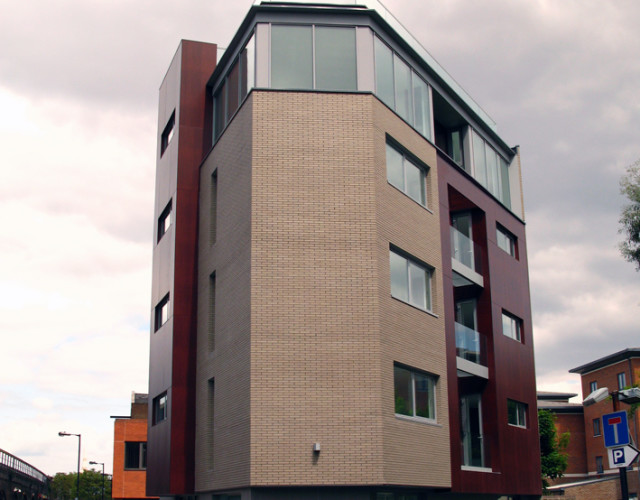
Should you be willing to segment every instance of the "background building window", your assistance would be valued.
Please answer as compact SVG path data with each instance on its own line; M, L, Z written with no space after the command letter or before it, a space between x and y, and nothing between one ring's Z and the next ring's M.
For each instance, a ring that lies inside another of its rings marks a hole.
M598 418L594 419L593 420L593 435L594 437L601 436L601 432L600 419Z
M598 388L597 381L594 381L590 382L590 393L594 392Z
M386 148L387 176L388 182L422 205L426 207L426 194L425 185L426 173L424 169L417 165L404 154L394 147L387 143Z
M170 301L170 297L168 293L158 304L155 309L155 327L154 331L158 330L168 321L169 313Z
M601 456L597 456L595 457L596 463L596 470L598 474L600 474L604 473L603 462L603 457Z
M125 456L124 465L125 469L146 469L146 442L125 442Z
M513 257L516 257L516 237L510 233L505 229L498 225L496 233L497 237L497 244L499 248L500 248Z
M522 341L522 320L504 311L503 310L502 317L502 326L504 335L513 339L520 342Z
M391 296L419 308L430 311L432 309L431 296L431 277L432 271L390 250Z
M626 383L626 375L623 371L622 373L618 373L617 377L618 385L618 389L621 390L625 388L627 384Z
M164 235L168 230L171 225L172 221L172 201L170 200L158 219L157 239L158 243Z
M167 417L167 393L165 392L158 396L153 399L152 421L154 425L160 422L165 420Z
M436 420L435 407L435 377L398 366L394 366L395 410L395 414L424 418L432 420Z
M508 418L508 424L515 426L525 428L527 427L526 419L527 405L523 403L512 400L507 400Z

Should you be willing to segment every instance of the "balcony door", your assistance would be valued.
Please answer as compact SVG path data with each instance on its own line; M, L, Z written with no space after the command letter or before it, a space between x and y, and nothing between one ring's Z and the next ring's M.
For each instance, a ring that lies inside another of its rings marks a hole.
M485 463L483 439L481 400L481 394L477 393L462 396L460 401L463 465L474 467L484 467Z
M455 302L455 320L456 346L457 356L475 363L480 363L480 339L477 326L476 299Z

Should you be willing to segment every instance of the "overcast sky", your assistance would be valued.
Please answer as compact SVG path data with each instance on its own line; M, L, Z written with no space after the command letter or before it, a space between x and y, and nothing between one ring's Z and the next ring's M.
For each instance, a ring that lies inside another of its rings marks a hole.
M213 42L225 47L249 8L251 1L195 0L0 1L0 226L0 447L50 474L76 468L77 438L58 438L58 430L83 434L83 461L105 462L108 473L112 470L113 423L109 415L128 415L131 391L147 392L147 379L154 182L158 87L181 38ZM386 0L385 5L498 124L500 134L510 145L521 145L538 384L540 389L580 392L578 377L567 373L570 368L624 348L640 346L640 275L618 255L618 217L623 200L617 186L626 166L640 158L640 1L571 0Z

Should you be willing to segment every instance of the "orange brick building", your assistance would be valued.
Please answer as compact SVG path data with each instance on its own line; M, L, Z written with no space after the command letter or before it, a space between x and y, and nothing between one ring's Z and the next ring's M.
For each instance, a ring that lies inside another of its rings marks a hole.
M112 487L112 499L139 499L156 498L146 496L146 454L147 432L147 419L148 399L147 394L132 393L131 416L114 416L114 453Z
M538 408L552 411L556 416L556 428L559 434L569 432L571 437L567 452L569 456L568 467L563 477L557 480L551 490L558 494L562 492L567 499L620 498L619 470L610 468L606 449L604 445L602 416L619 410L627 410L630 406L617 401L617 392L623 389L640 383L640 348L628 348L568 370L581 376L582 392L584 398L597 389L607 388L611 396L600 402L587 406L577 403L569 403L569 399L578 395L572 394L538 392ZM627 469L628 490L631 496L638 493L639 470L637 462ZM639 443L638 410L629 420L629 430L633 443Z

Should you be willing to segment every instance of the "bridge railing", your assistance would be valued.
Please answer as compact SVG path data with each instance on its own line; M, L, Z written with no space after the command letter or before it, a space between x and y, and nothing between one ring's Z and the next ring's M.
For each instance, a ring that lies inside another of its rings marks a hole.
M48 477L44 473L17 457L1 449L0 450L0 465L5 466L13 470L17 471L43 483L47 483Z

